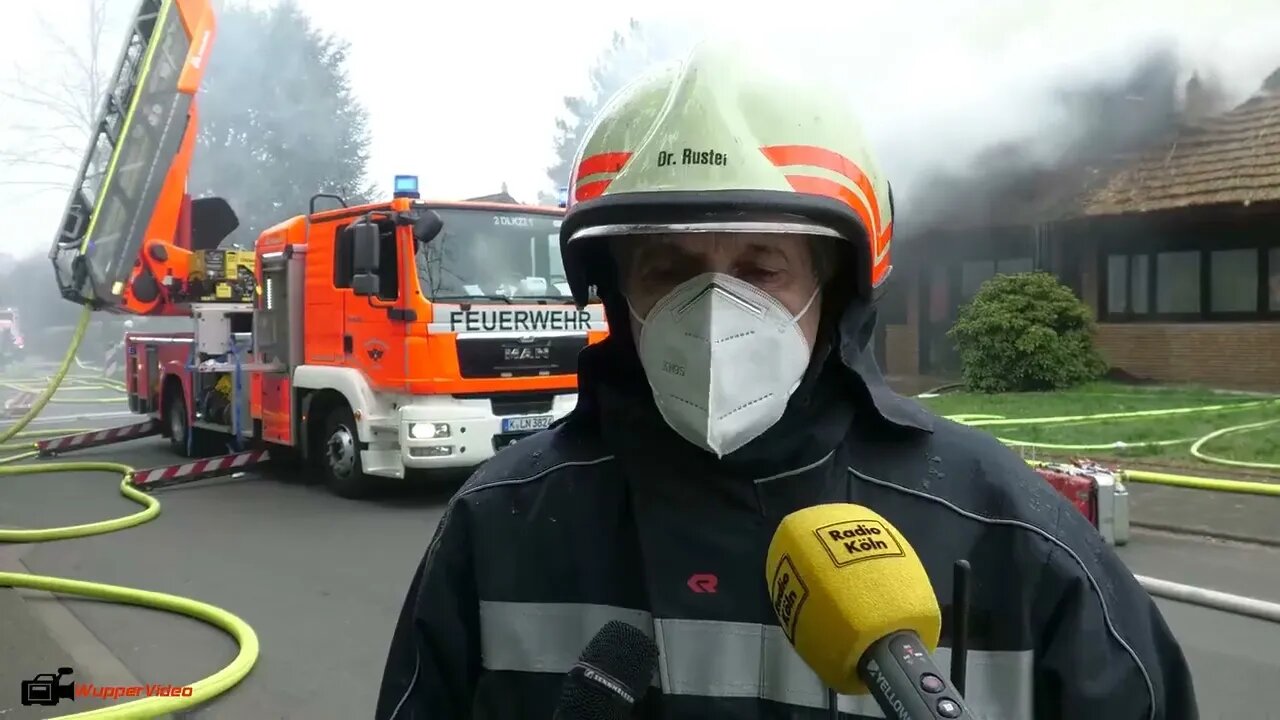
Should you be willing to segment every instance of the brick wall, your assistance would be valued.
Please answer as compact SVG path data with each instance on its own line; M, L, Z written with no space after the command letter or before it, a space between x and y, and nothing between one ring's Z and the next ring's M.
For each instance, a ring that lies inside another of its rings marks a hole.
M1280 323L1205 323L1157 324L1131 323L1099 325L1098 344L1109 363L1134 375L1163 381L1193 383L1223 388L1280 391Z

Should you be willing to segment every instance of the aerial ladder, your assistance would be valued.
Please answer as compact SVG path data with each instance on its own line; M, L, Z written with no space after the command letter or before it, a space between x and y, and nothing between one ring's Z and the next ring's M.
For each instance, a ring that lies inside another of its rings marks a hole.
M214 12L208 0L142 0L131 27L48 256L61 297L95 311L138 316L191 316L190 272L193 256L217 248L240 224L227 200L217 197L192 198L186 187L199 125L197 93L206 69L215 30ZM266 451L246 451L133 473L132 483L148 488L177 484L245 468L267 459ZM151 419L122 427L84 432L41 440L34 445L42 458L160 434L160 423Z
M226 202L215 198L192 200L184 185L195 141L197 94L215 29L211 0L141 0L100 112L90 147L81 166L49 255L62 297L85 307L74 339L58 372L33 406L13 425L0 429L0 446L18 436L50 399L68 372L93 311L137 315L183 315L178 296L184 288L168 278L181 278L194 253L217 245L239 224ZM87 714L145 718L181 713L222 694L245 678L257 662L259 644L255 631L237 615L199 600L153 591L70 578L0 571L0 586L72 595L169 611L206 622L230 634L240 647L235 659L219 671L194 683L182 694L146 696ZM33 454L45 456L154 434L156 427L144 423L40 441L35 451L0 459L0 477L77 470L108 470L122 473L121 495L144 507L131 515L66 527L0 530L0 543L27 543L85 537L127 528L152 519L159 511L158 501L142 491L177 483L178 470L137 470L121 464L103 462L12 464ZM250 464L256 458L226 457L192 472L196 476L215 463L220 474Z
M240 223L225 199L191 197L186 187L198 126L197 94L214 30L209 0L144 0L49 254L60 294L90 310L126 315L191 317L190 332L124 334L126 384L131 411L150 418L124 428L41 441L38 452L47 455L162 434L189 460L158 473L133 473L139 485L176 484L258 464L274 453L309 464L335 493L352 498L366 493L376 478L396 479L469 469L563 417L577 404L577 352L607 336L607 319L599 302L575 308L560 257L559 228L565 209L519 205L508 196L446 202L421 199L415 175L397 176L393 200L350 205L338 195L315 194L307 211L263 230L250 252L219 248ZM316 203L327 198L340 206L320 211Z

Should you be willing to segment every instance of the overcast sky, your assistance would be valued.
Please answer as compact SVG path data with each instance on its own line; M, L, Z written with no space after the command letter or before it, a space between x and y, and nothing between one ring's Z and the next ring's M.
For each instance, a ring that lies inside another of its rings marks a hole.
M896 172L909 175L922 164L948 158L957 161L986 142L1042 132L1055 118L1041 107L1050 79L1116 77L1144 44L1157 37L1177 37L1189 65L1218 72L1238 99L1250 93L1280 60L1280 1L1264 0L905 0L871 3L864 0L790 0L770 3L756 15L742 9L751 3L712 0L560 1L547 3L501 0L480 3L430 3L412 0L303 0L302 6L322 28L351 42L349 69L355 90L370 112L373 143L370 175L386 189L394 173L420 174L426 195L449 198L495 192L504 181L518 198L532 201L538 191L552 189L543 172L550 161L553 130L562 96L583 91L591 62L632 15L709 28L709 32L736 35L780 62L797 63L799 71L834 74L846 80L875 142L886 148ZM13 89L20 68L54 93L53 78L74 73L61 49L39 23L41 15L67 43L84 44L89 0L43 0L39 3L8 3L0 30L0 89ZM44 251L49 245L75 171L9 165L0 169L0 216L5 220L0 252ZM32 126L51 126L51 117L0 99L0 150L20 149ZM122 41L118 12L106 45L112 62ZM432 90L422 98L396 91L393 78ZM124 14L133 12L135 0L112 0Z

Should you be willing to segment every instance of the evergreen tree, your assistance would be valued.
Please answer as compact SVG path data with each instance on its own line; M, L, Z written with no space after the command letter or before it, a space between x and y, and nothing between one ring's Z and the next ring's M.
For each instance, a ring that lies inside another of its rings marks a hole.
M656 64L679 58L692 44L692 35L688 30L663 24L645 23L632 19L624 32L615 32L609 46L597 59L590 70L590 89L584 96L563 98L564 113L557 119L553 145L557 161L547 169L547 174L556 189L567 184L573 158L591 122L604 103L622 87ZM555 203L555 194L543 194L539 199L545 203Z
M230 6L219 15L219 30L199 100L200 132L188 188L193 196L216 195L226 198L240 219L240 227L228 241L250 246L263 229L307 210L310 198L317 192L334 193L356 202L368 200L376 193L365 178L370 145L366 111L354 98L346 72L347 43L317 30L296 0L286 0L262 11L246 6Z

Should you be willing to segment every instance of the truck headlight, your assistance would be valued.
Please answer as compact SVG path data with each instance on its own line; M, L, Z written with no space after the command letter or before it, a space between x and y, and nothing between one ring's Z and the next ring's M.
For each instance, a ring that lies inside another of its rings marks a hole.
M425 440L447 438L451 436L451 430L449 424L445 423L409 423L408 428L408 434L410 438L417 440Z

